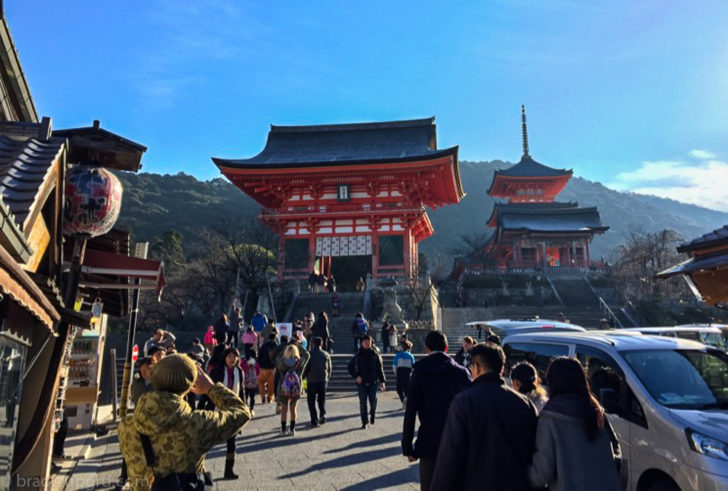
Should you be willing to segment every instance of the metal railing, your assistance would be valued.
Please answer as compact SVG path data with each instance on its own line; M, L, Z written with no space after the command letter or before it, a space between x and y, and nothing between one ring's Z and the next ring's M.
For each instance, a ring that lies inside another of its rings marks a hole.
M624 328L622 323L602 297L599 297L599 304L601 312L603 313L611 319L616 327Z

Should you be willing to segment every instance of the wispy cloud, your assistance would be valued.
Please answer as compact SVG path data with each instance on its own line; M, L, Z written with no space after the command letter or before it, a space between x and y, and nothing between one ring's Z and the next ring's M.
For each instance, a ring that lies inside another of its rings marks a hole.
M705 150L699 149L695 149L690 151L689 155L693 158L703 160L712 159L716 159L717 157L715 153Z
M198 0L194 2L184 2L160 0L146 14L149 25L154 32L155 41L139 61L139 71L135 74L134 85L146 103L158 108L168 107L176 103L178 99L192 92L194 87L204 84L208 76L204 69L205 64L210 61L233 60L238 59L255 50L266 29L256 22L253 15L245 11L237 0Z
M728 162L720 159L712 152L706 150L695 149L687 153L691 159L679 160L644 161L639 167L632 171L618 173L609 186L616 189L633 191L637 193L655 195L722 211L728 211Z

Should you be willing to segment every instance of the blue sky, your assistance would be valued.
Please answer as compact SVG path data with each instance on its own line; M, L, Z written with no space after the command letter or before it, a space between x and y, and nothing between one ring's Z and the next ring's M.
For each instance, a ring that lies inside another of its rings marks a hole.
M39 113L53 117L55 127L86 126L98 118L104 127L147 145L144 170L162 173L186 172L205 179L218 176L209 156L250 158L263 148L269 124L309 124L388 120L436 116L439 146L460 145L462 160L517 160L520 156L520 103L527 107L531 154L544 164L575 169L575 174L619 188L671 197L728 212L728 1L635 1L502 0L449 2L403 1L334 2L209 0L183 1L5 0L5 10Z

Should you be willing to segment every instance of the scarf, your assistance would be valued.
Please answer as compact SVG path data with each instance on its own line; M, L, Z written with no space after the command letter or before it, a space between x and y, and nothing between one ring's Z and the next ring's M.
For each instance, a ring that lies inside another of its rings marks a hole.
M224 374L223 385L233 391L236 395L240 393L241 382L240 375L240 370L235 367L232 370L232 381L229 376L230 370L226 365L224 368Z

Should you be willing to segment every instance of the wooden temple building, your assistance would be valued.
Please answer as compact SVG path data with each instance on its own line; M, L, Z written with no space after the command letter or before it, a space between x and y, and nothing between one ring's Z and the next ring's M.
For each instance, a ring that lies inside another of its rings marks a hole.
M496 170L490 187L487 192L491 197L506 200L495 204L486 224L494 230L479 254L457 260L454 271L455 276L459 276L467 269L516 269L540 267L566 267L581 268L590 266L589 245L595 235L605 232L609 228L602 225L597 207L580 208L577 202L557 202L557 196L567 184L573 173L571 169L557 169L542 164L533 159L529 152L525 109L522 105L522 121L523 155L518 163L504 170Z
M371 274L373 278L390 277L408 277L418 270L418 243L434 233L426 208L458 203L464 195L458 168L458 147L438 149L434 118L423 119L387 122L306 126L271 126L265 148L255 157L239 160L213 158L214 163L230 181L262 206L260 220L279 235L278 258L278 274L281 279L304 278L313 271L336 276L338 284Z
M694 293L701 297L707 304L712 306L728 304L728 225L690 241L680 245L676 251L689 255L688 259L661 272L656 276L663 279L678 275L684 276Z

